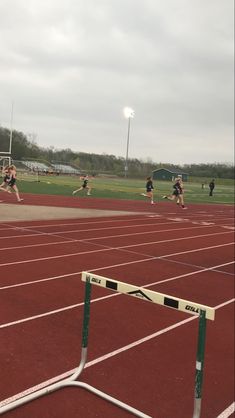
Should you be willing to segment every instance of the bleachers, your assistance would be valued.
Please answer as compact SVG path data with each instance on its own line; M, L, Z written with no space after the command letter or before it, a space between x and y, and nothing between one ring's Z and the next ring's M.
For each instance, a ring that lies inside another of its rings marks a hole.
M45 164L37 161L29 161L23 160L25 161L22 161L24 165L28 168L33 171L39 171L41 172L46 171L44 172L51 170L51 168Z
M77 169L72 167L72 166L59 163L55 164L57 163L51 165L53 169L53 171L66 174L80 174L80 171Z
M81 174L81 171L69 165L61 163L48 163L48 165L44 163L36 161L27 160L23 160L19 162L16 162L22 166L20 167L24 167L26 168L32 172L36 172L40 174L54 174L52 173L59 174L68 174L72 175L73 174L77 175Z

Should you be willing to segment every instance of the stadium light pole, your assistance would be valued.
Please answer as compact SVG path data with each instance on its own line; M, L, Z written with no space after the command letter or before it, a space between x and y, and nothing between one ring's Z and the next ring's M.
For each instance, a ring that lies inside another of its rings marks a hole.
M124 112L124 116L128 119L128 123L127 138L126 156L125 163L125 177L127 177L128 171L128 159L129 149L130 131L130 124L131 118L134 118L135 113L133 109L129 107L125 107L123 111Z
M13 123L13 113L14 107L14 103L12 100L11 113L10 129L10 136L9 149L9 153L11 157L12 149L12 139Z

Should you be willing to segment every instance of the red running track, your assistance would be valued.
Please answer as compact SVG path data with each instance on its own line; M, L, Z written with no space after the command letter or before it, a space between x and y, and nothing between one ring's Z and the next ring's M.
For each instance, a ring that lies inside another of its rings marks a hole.
M224 412L226 418L233 415L225 410L234 403L234 324L233 243L234 239L233 210L231 206L192 206L182 215L175 206L165 202L152 210L152 216L146 213L123 217L97 218L4 223L0 224L0 312L1 316L0 333L1 337L0 354L1 370L0 393L0 406L7 400L22 396L25 390L32 390L37 385L41 386L71 372L80 362L81 333L83 314L84 285L81 281L81 271L88 270L107 277L142 286L170 295L215 307L216 311L215 321L208 321L202 408L201 418L217 418ZM94 286L92 290L91 318L88 349L88 363L80 379L155 418L187 418L192 417L198 320L187 314L108 291ZM13 418L41 417L48 418L76 417L123 418L131 415L84 390L68 388L41 398L4 415ZM119 201L105 204L124 210L130 210L131 202ZM78 199L84 204L95 205L99 209L97 200Z

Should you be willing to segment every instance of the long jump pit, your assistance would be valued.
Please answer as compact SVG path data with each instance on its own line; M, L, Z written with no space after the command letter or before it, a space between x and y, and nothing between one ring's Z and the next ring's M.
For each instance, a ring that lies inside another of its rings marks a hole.
M107 217L114 216L122 216L133 215L134 212L107 210L92 209L76 208L54 207L47 206L29 205L25 204L21 206L19 205L4 203L0 203L0 222L19 221L46 220L58 219L81 218Z

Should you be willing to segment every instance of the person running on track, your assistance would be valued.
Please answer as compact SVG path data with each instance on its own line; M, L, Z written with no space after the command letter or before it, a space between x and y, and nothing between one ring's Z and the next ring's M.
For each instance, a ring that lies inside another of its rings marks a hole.
M74 195L80 191L83 190L87 190L87 195L90 196L91 194L91 188L88 184L89 179L88 175L82 177L83 182L82 186L78 189L73 191L72 194Z
M6 192L11 193L11 189L13 189L16 195L17 201L20 202L24 200L21 197L20 199L19 191L16 185L16 168L14 165L10 165L10 166L5 167L4 171L5 175L4 180L0 187L1 190Z
M163 199L174 200L176 199L176 203L180 205L181 205L182 209L187 209L184 204L183 189L183 183L181 177L177 177L173 186L174 191L173 189L172 195L166 195L162 196Z
M9 165L6 165L8 166L2 167L3 181L0 186L0 189L4 191L6 190L8 183L10 179L9 169Z
M152 179L151 177L147 177L146 188L146 193L141 193L141 196L144 196L150 199L151 199L151 204L154 204L153 197L153 192L154 188L153 184Z

